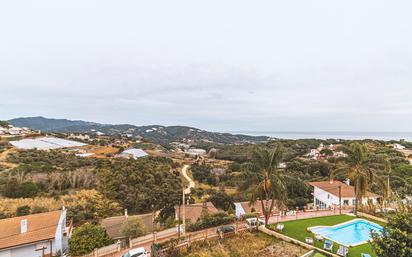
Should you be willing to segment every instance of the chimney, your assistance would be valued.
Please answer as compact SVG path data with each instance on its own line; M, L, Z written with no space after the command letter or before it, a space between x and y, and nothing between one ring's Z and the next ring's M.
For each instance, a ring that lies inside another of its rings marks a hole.
M345 181L346 184L349 185L350 185L350 179L347 178Z
M20 221L20 233L26 233L28 229L28 220L26 219L24 219Z
M124 213L124 214L127 219L128 215L128 210L126 209L125 208Z
M329 183L332 185L334 183L334 179L330 179Z

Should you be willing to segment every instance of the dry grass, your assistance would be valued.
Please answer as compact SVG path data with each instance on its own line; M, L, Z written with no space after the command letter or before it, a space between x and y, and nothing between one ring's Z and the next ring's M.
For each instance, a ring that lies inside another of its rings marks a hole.
M274 238L261 233L253 233L245 232L236 236L226 239L221 242L214 240L193 244L187 251L187 253L182 253L181 257L240 257L263 256L270 257L268 256L291 257L305 253L305 250L295 245L280 241ZM274 251L270 250L274 248Z

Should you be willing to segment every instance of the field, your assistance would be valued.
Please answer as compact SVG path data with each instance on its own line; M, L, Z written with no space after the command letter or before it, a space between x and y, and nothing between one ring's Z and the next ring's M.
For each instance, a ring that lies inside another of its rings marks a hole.
M180 254L180 257L253 257L257 256L266 257L291 257L303 255L307 250L298 246L276 239L262 233L253 233L245 232L233 237L225 239L221 241L213 240L192 244L188 252Z
M345 215L340 215L336 216L323 217L315 218L298 220L294 221L284 222L285 227L283 233L288 236L299 240L304 242L306 237L313 237L313 234L307 230L308 227L321 225L330 226L345 222L356 218L356 217ZM348 257L357 257L361 256L361 253L368 253L372 256L375 256L372 249L370 244L365 244L358 246L354 247L350 247ZM324 243L316 241L315 246L322 249ZM335 242L333 252L336 253L338 246Z

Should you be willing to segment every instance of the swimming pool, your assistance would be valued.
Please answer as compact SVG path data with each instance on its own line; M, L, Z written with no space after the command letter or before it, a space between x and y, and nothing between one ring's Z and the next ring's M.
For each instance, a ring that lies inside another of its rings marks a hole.
M366 243L371 239L371 231L380 233L382 231L382 227L375 223L362 219L355 219L348 222L343 223L332 226L321 226L311 227L307 229L315 234L318 234L327 239L334 241L339 244L346 246L354 246Z

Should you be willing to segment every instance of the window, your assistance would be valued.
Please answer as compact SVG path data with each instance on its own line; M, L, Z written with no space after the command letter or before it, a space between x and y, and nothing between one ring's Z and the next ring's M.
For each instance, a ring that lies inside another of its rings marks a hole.
M345 205L349 205L349 200L344 200L343 203Z
M328 193L328 199L330 199L330 195Z

